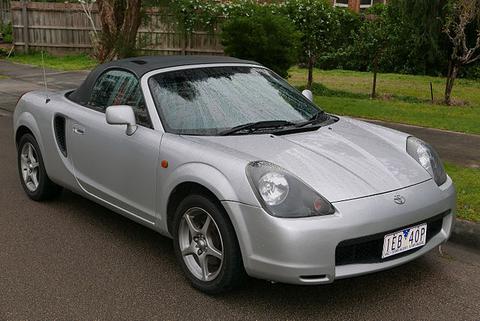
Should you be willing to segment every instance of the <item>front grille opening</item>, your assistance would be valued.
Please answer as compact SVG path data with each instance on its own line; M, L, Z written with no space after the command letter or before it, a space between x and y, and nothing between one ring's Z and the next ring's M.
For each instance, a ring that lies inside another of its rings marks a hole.
M312 275L300 276L300 279L307 281L313 281L318 280L318 281L326 279L327 276L324 274L322 275Z
M66 122L64 117L59 115L56 115L54 119L54 128L57 144L60 150L65 157L67 157L67 152L65 130L65 124Z
M420 247L382 259L382 255L384 236L387 234L395 232L411 226L427 223L427 230L426 243L441 231L443 223L443 218L451 211L447 211L429 219L391 230L376 234L355 239L347 240L340 242L336 249L335 259L337 266L352 264L358 264L379 263L399 258L403 256L408 255L422 248Z

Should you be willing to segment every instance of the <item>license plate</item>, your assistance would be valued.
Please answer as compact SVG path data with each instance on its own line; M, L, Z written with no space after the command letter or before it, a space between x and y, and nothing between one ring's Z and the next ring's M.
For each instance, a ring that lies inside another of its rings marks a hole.
M382 255L382 259L397 254L425 245L426 242L427 224L423 224L412 227L406 228L402 230L386 235L385 234Z

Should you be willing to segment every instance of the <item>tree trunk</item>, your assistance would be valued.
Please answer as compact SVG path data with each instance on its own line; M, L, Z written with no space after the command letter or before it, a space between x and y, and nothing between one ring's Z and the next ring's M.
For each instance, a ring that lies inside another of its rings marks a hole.
M449 64L447 78L445 92L444 103L447 105L451 105L451 95L456 77L457 77L459 69L459 65L456 63L450 60Z
M115 31L117 28L116 24L115 11L113 4L113 1L105 0L98 0L98 7L101 23L102 28L101 34L98 45L99 46L97 60L101 63L108 61L113 59L114 43L113 39L116 38Z
M371 99L376 98L376 93L377 77L377 70L375 69L373 73L373 81L372 86Z
M315 62L315 58L313 56L309 56L308 61L308 71L307 88L309 90L311 90L313 82L313 70Z
M141 0L126 0L126 6L123 19L122 26L120 32L118 45L116 49L118 53L120 58L126 58L135 55L136 43L138 29L141 23Z
M377 82L378 64L378 57L375 57L373 61L373 79L372 86L371 97L372 99L376 98L376 90Z
M101 62L103 62L115 59L128 57L133 55L136 47L136 40L137 32L141 22L141 0L98 0L98 6L102 27L101 38L99 42L98 55L97 59Z

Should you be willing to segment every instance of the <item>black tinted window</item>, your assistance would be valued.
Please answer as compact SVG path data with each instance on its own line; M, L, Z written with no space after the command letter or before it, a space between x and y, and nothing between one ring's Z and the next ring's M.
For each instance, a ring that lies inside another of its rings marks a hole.
M88 102L88 106L100 112L105 112L106 108L113 105L128 105L133 108L136 118L137 124L147 127L151 127L151 124L141 90L139 82L135 76L129 72L118 70L111 70L99 77L95 84Z

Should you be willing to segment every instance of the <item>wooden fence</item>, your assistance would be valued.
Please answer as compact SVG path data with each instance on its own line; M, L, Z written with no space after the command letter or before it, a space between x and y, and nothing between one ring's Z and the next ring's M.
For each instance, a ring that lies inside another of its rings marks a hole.
M11 19L10 16L10 0L0 0L0 25L9 23Z
M93 29L80 4L76 3L57 3L41 2L11 1L11 12L13 27L14 44L17 51L43 50L56 54L64 54L77 52L88 52L92 51L91 33ZM167 20L159 8L148 10L146 20L138 30L138 41L141 46L141 51L146 54L166 55L173 54L198 54L221 55L223 51L218 34L198 31L194 33L185 40L183 35L176 31L172 23ZM101 30L98 10L94 6L93 19L97 30Z

